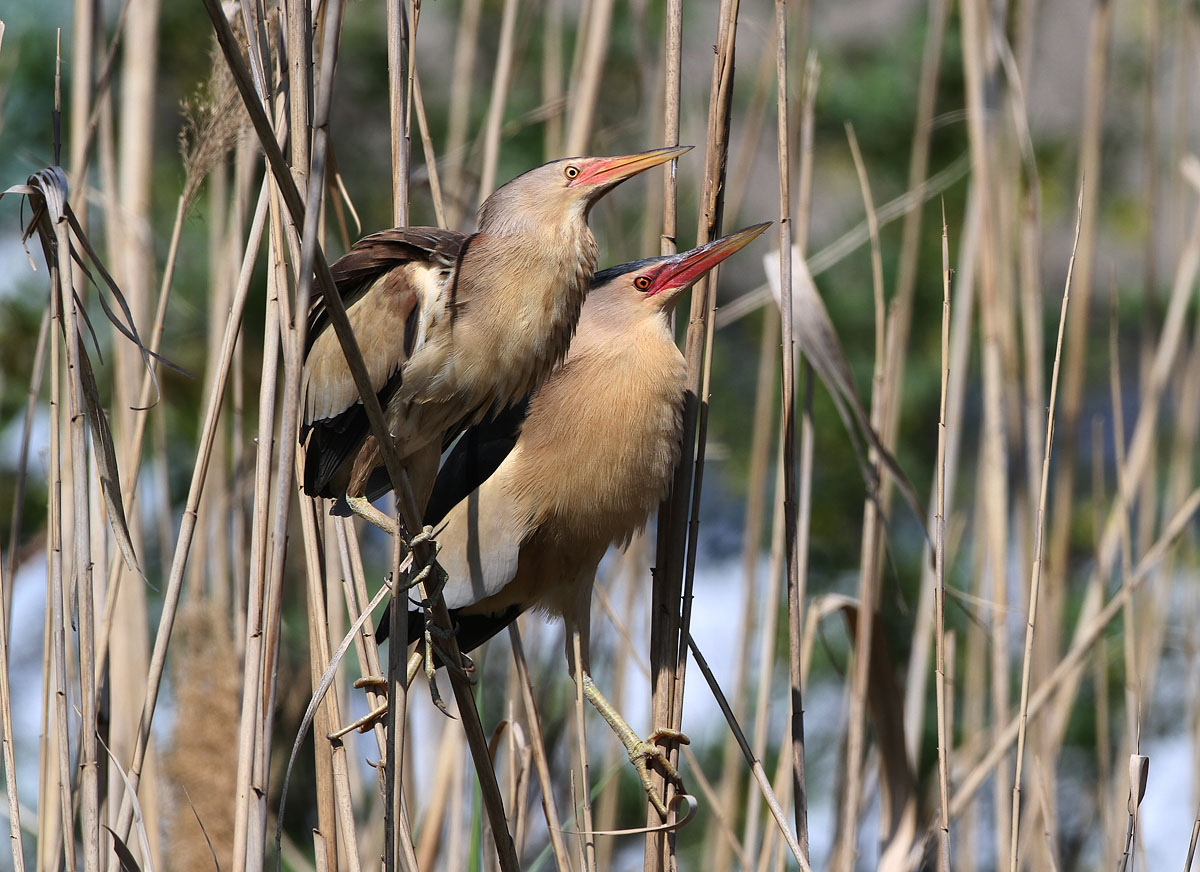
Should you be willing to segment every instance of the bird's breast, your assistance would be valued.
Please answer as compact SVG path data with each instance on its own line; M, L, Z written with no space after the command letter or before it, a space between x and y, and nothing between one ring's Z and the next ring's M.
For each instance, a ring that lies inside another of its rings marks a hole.
M625 542L642 526L667 491L679 454L682 423L684 361L672 344L662 360L645 367L591 365L589 361L568 360L535 397L521 435L521 471L514 477L516 496L532 517L532 526L551 531L564 542Z

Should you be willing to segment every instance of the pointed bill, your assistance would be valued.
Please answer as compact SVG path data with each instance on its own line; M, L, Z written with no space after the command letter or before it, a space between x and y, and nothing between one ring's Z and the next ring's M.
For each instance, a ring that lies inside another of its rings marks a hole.
M771 222L764 222L739 231L691 250L666 258L662 267L654 277L652 285L645 291L648 297L664 294L662 302L665 304L721 262L743 248L764 232Z
M692 149L692 146L678 146L655 149L639 153L620 156L602 158L580 159L580 174L571 182L572 186L597 186L606 189L624 180L675 158Z

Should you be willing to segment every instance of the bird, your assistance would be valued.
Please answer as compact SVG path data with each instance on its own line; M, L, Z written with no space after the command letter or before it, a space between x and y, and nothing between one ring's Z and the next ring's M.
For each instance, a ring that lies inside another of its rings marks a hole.
M705 273L753 240L770 224L759 224L681 254L639 260L595 273L567 356L538 390L497 417L468 429L450 453L435 484L425 520L433 526L446 579L442 592L451 615L460 652L473 650L531 608L562 619L566 630L566 658L571 676L621 740L652 804L665 819L668 810L651 781L651 761L681 787L679 775L654 740L665 737L687 741L681 734L661 729L644 742L600 692L591 676L589 654L591 596L597 567L610 545L626 546L666 495L680 454L687 365L673 338L669 315L683 292ZM409 610L409 638L418 638L423 622L419 611ZM574 637L579 636L580 662L575 661Z
M475 234L426 227L402 227L378 232L361 239L331 267L392 440L421 508L430 494L446 438L527 394L543 381L565 353L596 265L598 248L586 221L593 205L620 182L687 152L689 145L611 157L576 157L552 161L516 177L492 193L480 207ZM302 383L302 416L299 436L304 458L302 488L308 495L332 498L340 515L348 509L390 533L398 532L394 521L371 504L367 494L389 489L380 452L322 298L310 306Z

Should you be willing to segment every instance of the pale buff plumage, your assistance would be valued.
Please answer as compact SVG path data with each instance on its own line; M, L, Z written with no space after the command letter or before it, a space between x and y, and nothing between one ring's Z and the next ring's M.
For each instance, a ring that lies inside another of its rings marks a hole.
M400 228L367 237L332 267L375 389L379 393L392 438L421 502L433 477L444 436L527 393L542 382L566 351L596 262L596 244L586 221L591 204L622 180L676 156L686 149L662 149L619 158L575 158L552 162L520 176L495 192L480 209L478 233L470 236L429 228ZM382 463L341 350L318 302L310 319L311 336L303 375L304 490L313 495L362 497Z
M593 571L609 544L627 542L665 494L679 453L685 363L671 336L662 311L624 280L595 288L587 299L576 337L566 359L533 398L518 441L498 470L469 498L454 508L435 534L442 548L439 559L450 579L444 592L449 608L462 608L468 613L504 612L509 606L538 607L560 616L575 606L576 593L563 574L583 584L588 580L572 567L574 563Z

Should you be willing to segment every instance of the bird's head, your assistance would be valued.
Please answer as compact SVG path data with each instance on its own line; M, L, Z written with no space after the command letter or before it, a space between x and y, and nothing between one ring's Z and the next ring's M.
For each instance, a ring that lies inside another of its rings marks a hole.
M758 224L685 252L673 255L650 258L607 269L595 274L588 301L607 299L616 305L636 307L636 311L670 312L684 291L714 267L758 237L771 223Z
M480 208L478 224L480 231L492 233L521 232L530 226L546 228L556 226L573 219L585 220L592 205L621 182L637 174L666 162L690 150L691 145L656 149L640 153L611 157L576 157L552 161L520 175L495 191Z

